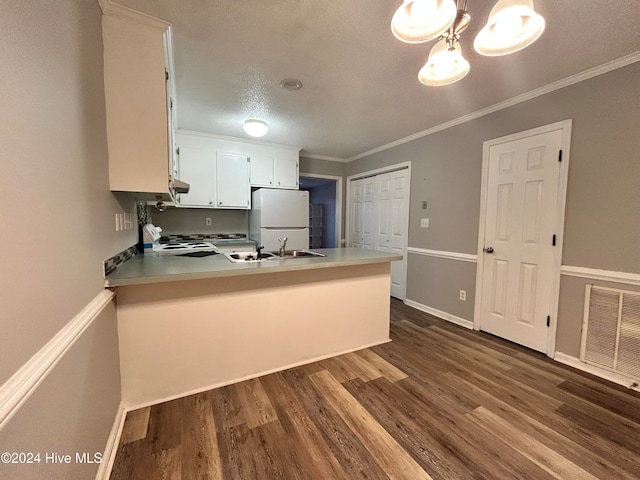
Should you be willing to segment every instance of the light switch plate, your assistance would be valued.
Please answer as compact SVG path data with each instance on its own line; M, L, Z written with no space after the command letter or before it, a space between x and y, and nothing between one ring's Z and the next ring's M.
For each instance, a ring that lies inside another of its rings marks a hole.
M427 218L422 218L421 221L421 228L429 228L429 219Z

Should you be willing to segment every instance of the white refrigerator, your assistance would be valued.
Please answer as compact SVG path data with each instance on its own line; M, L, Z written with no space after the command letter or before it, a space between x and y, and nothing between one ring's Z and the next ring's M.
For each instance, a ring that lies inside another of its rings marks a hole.
M263 188L255 190L252 194L252 207L250 212L249 227L250 239L255 241L264 246L264 251L276 251L280 248L279 238L287 237L286 250L309 249L309 192L305 191Z

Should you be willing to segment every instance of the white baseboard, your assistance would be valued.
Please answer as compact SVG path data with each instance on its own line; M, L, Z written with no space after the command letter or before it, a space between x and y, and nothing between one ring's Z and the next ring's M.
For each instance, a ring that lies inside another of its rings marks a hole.
M156 399L139 404L126 406L126 411L131 411L155 405L180 398L204 392L210 390L249 380L311 363L365 349L391 342L391 338L385 340L364 345L355 348L311 358L305 360L280 367L230 380L210 385L173 395Z
M0 431L4 427L44 380L57 364L108 304L113 300L114 292L107 290L103 290L88 304L45 345L34 355L8 380L0 388Z
M583 362L577 358L557 351L554 356L554 360L577 369L626 387L626 388L640 392L640 386L637 381L629 377L592 365Z
M103 453L102 460L95 478L95 480L108 480L110 476L114 461L116 456L117 450L122 433L125 421L127 411L125 408L123 403L121 402L116 413L115 419Z
M405 299L404 303L407 305L429 314L463 327L468 329L473 330L474 326L473 322L442 311L436 309L419 303L409 299Z

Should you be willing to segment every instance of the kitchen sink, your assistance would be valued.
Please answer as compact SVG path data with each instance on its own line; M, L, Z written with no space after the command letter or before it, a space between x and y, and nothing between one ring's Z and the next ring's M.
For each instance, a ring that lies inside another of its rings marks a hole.
M274 256L267 258L270 260L279 260L296 258L315 257L326 257L326 255L324 254L307 250L289 250L285 251L285 255L281 256L275 252L272 255Z
M255 251L251 251L228 253L224 253L224 256L230 261L234 263L259 262L266 260L285 260L298 258L319 257L326 257L326 255L324 254L307 250L286 250L284 256L280 256L277 252L262 252L259 261L257 258L257 254Z
M275 257L275 255L271 253L266 252L262 252L260 260L257 257L257 253L254 251L248 251L245 252L224 253L225 257L234 263L256 262L261 261Z

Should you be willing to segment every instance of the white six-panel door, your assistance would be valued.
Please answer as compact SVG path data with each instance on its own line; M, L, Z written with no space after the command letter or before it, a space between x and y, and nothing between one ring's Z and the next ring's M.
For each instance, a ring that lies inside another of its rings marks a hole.
M539 351L546 351L549 333L547 317L551 314L552 297L555 283L554 248L558 214L559 175L560 169L559 154L562 144L562 129L494 145L489 148L486 211L482 276L480 326L482 330Z

